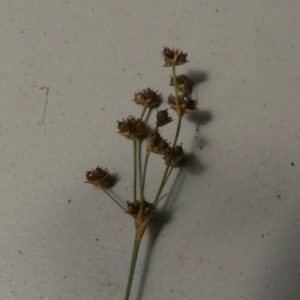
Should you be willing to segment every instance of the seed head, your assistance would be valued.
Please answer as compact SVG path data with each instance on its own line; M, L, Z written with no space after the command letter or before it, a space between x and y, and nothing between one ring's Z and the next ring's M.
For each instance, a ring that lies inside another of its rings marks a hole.
M156 208L156 206L152 203L149 202L145 200L143 202L143 208L141 205L141 201L138 201L135 203L127 201L127 210L124 212L135 218L137 218L139 213L141 213L142 217L142 218L146 219L150 217L154 212ZM141 209L142 207L142 211L140 211Z
M171 122L172 121L172 117L169 117L168 111L166 108L165 110L161 110L157 111L156 120L156 125L157 127L161 127Z
M178 145L174 148L173 152L171 147L168 147L162 154L163 159L166 161L166 164L171 163L169 164L173 167L177 167L180 161L183 157L184 156L184 152L182 147L181 145Z
M185 74L181 74L181 75L176 76L176 81L178 90L185 94L189 94L191 90L191 83L189 79ZM174 86L174 80L172 76L171 75L170 81L170 85L173 86Z
M110 186L112 182L112 178L107 169L100 168L99 165L95 170L89 171L86 172L86 181L84 182L92 184L96 186L104 188Z
M178 97L178 101L179 109L178 109L176 101L176 99L173 95L169 95L168 100L168 102L172 109L174 109L178 114L178 111L181 112L181 116L190 111L191 110L195 110L198 100L195 100L191 99L191 96L187 94L184 94Z
M151 108L159 106L160 102L161 102L159 96L158 92L153 90L149 88L148 88L136 93L133 101L134 101L138 104L142 105L146 105L147 107Z
M164 47L162 54L164 58L165 64L164 66L168 67L171 66L176 66L181 65L189 61L186 60L187 54L188 53L184 53L178 49L174 50L167 47Z
M122 121L118 121L118 129L119 129L118 133L122 135L127 137L140 138L147 132L147 128L145 122L138 118L132 117L134 116L130 116L125 120L124 118Z
M156 130L148 135L147 143L147 147L146 148L147 152L152 152L158 154L162 154L170 147L168 142L164 139L161 136Z

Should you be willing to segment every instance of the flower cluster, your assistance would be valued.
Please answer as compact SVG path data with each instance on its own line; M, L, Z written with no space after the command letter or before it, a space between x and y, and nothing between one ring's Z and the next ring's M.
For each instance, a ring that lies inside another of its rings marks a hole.
M126 137L136 138L140 138L144 136L145 135L147 131L147 127L144 121L143 122L140 118L136 118L132 116L130 116L125 120L124 118L122 121L118 121L118 129L119 129L118 133Z
M153 203L147 202L149 201L144 200L142 205L141 201L131 202L127 201L127 210L124 212L135 218L137 218L138 214L142 214L144 218L149 218L154 212L156 208L156 207Z
M171 122L172 121L172 117L169 116L168 111L166 108L165 110L161 110L157 111L156 118L156 125L157 127L161 127Z
M98 166L95 170L89 171L86 172L86 183L89 183L99 187L105 188L110 186L112 183L112 178L107 169L105 168L106 169L101 168Z
M164 58L165 62L165 65L163 65L167 67L172 66L176 66L181 65L189 61L186 60L187 54L188 53L183 53L183 52L177 49L176 50L168 48L169 47L164 47L162 54Z
M182 113L183 114L192 110L196 110L197 100L193 100L189 94L183 94L179 96L177 98L172 95L169 95L168 100L168 102L172 109L173 109L178 112L178 105Z
M146 106L150 108L153 108L159 106L161 101L159 95L157 91L156 92L153 90L149 88L148 88L136 93L133 101L135 101L135 103Z
M168 164L173 167L177 167L184 154L184 153L183 149L181 145L178 145L173 149L168 142L164 139L162 137L156 130L148 135L147 143L147 147L146 148L147 152L153 152L153 153L161 155L161 157L165 160L166 164Z
M185 94L189 94L191 92L192 86L190 81L187 75L183 74L179 75L177 75L176 78L177 89L181 92ZM175 82L174 78L171 75L170 82L170 86L174 86Z

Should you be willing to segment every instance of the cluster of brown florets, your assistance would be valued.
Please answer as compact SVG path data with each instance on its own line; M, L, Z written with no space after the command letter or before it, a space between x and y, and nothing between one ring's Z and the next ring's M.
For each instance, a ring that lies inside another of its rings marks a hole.
M125 120L124 118L122 121L118 121L118 129L119 129L118 133L126 137L131 138L140 138L144 136L147 132L147 128L146 123L139 118L136 118L132 116L130 116Z
M147 147L146 148L147 152L153 152L153 153L161 155L161 156L165 161L165 163L171 165L172 167L176 167L184 156L184 152L182 146L178 145L173 149L170 144L164 139L162 137L158 131L154 131L148 135L147 143Z
M172 121L172 117L169 114L167 109L157 110L156 117L156 126L154 130L150 131L142 117L138 118L130 115L125 119L117 121L118 133L128 138L137 139L142 139L148 135L147 140L146 151L160 155L164 160L166 164L172 167L177 166L184 155L184 151L181 144L172 146L167 140L162 137L158 130L161 127L166 125ZM169 95L167 101L170 106L177 114L180 118L185 114L196 109L197 104L197 100L192 99L191 95L192 89L191 81L186 74L171 76L169 85L176 87L175 95ZM133 100L136 104L143 105L145 109L152 109L158 107L161 103L161 95L156 91L150 88L146 88L134 94ZM112 178L107 169L99 168L86 172L86 182L102 188L110 187L112 183ZM172 49L164 47L162 54L165 62L164 67L173 67L188 63L187 54L178 49ZM144 217L150 216L154 211L156 207L154 204L141 199L143 201L128 202L126 213L135 217L142 210Z
M156 206L152 203L149 202L145 200L142 203L141 201L131 202L127 201L127 210L124 212L135 218L137 217L140 212L141 215L141 211L142 209L142 214L145 218L149 218L154 212L156 208Z
M161 99L160 101L160 96L156 90L156 92L153 90L149 88L148 88L134 94L134 99L135 103L146 106L150 108L158 107L160 105Z
M86 174L86 181L84 182L89 183L95 185L95 186L104 188L109 187L112 183L112 176L111 176L106 168L105 169L101 168L99 166L95 169L92 169L92 171L87 171Z

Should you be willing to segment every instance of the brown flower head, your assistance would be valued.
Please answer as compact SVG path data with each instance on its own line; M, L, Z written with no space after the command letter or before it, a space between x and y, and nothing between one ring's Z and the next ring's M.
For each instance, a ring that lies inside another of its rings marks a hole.
M172 109L173 109L178 112L178 111L181 112L181 116L187 112L191 111L189 110L194 110L196 109L197 101L199 100L193 100L190 95L186 94L184 94L178 97L179 110L176 102L176 98L172 95L169 95L168 100L168 102Z
M168 111L166 108L165 110L161 110L157 111L156 120L156 125L157 127L161 127L171 122L172 121L172 117L169 117Z
M104 188L110 186L112 183L112 178L107 169L102 169L104 168L97 167L95 170L89 171L86 172L86 181L84 182L92 184L96 186Z
M160 99L158 92L153 90L149 88L148 88L136 93L133 101L134 101L138 104L145 105L150 108L156 107L159 106L160 102L161 102Z
M183 53L183 52L177 49L176 50L168 48L169 47L164 47L162 54L164 58L166 67L173 66L173 65L176 66L181 65L189 61L186 60L187 54L188 53Z
M180 161L183 157L184 156L184 152L182 147L181 145L177 145L172 152L172 148L170 147L163 152L162 155L163 158L166 162L166 164L171 163L169 164L173 167L179 166L178 165Z
M170 147L168 142L164 139L161 136L156 130L148 135L147 143L147 147L146 148L147 152L152 152L157 154L161 154L165 151Z
M147 132L147 128L145 122L138 118L132 117L134 116L130 116L125 120L124 118L122 121L118 121L118 129L119 129L118 133L124 136L129 137L139 138L141 137Z
M135 218L137 218L139 213L143 214L142 215L142 218L146 219L150 217L154 212L156 208L156 206L152 203L149 202L145 200L143 202L143 208L141 212L141 202L139 201L135 202L137 203L129 202L127 200L127 210L124 212Z
M183 74L176 76L176 81L178 90L182 92L182 93L189 94L191 90L191 83L187 75ZM172 86L174 86L174 79L171 75L170 84Z

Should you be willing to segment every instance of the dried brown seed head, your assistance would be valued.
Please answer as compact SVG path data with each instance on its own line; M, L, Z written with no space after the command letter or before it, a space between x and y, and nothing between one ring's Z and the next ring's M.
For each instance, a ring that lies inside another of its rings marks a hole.
M189 94L191 90L191 83L187 75L183 74L176 76L176 81L178 90L182 92L182 93ZM171 75L170 81L170 85L173 86L174 86L174 79Z
M163 56L165 61L165 65L163 65L167 67L172 66L176 66L181 65L189 61L187 59L186 61L187 53L184 53L178 49L174 50L167 47L164 47L162 54Z
M92 184L96 186L104 188L110 186L112 182L112 178L107 169L102 169L104 168L97 167L95 170L89 171L86 172L86 181L84 182Z
M135 218L137 218L139 215L139 218L144 219L148 219L154 212L156 208L156 206L152 203L149 202L145 200L143 202L143 206L141 205L141 201L137 201L136 203L130 202L127 201L127 210L124 212Z
M147 128L145 122L138 118L132 117L134 116L130 116L125 120L124 118L122 121L118 121L118 129L119 129L118 133L122 135L127 137L140 138L147 132Z
M156 120L156 125L157 127L161 127L171 122L172 121L172 117L169 117L168 111L166 108L165 110L161 110L157 111Z
M173 95L169 95L168 100L168 102L172 109L173 109L178 112L179 111L183 112L182 113L182 115L190 111L190 110L194 110L196 109L197 101L199 100L193 100L190 95L186 94L184 94L178 97L178 105L180 106L180 110L178 110L176 99Z
M157 154L161 154L166 150L169 148L169 143L164 139L161 136L156 130L148 135L147 144L147 149L146 147L147 152L152 152Z
M167 165L169 162L172 167L177 167L180 161L183 157L184 156L184 152L182 147L181 145L177 145L172 152L172 148L170 147L163 152L162 155L163 158L166 162Z
M146 105L147 107L151 108L159 106L160 102L161 102L160 99L158 92L153 90L149 88L148 88L136 93L135 92L135 97L133 101L134 101L138 104L142 105Z

